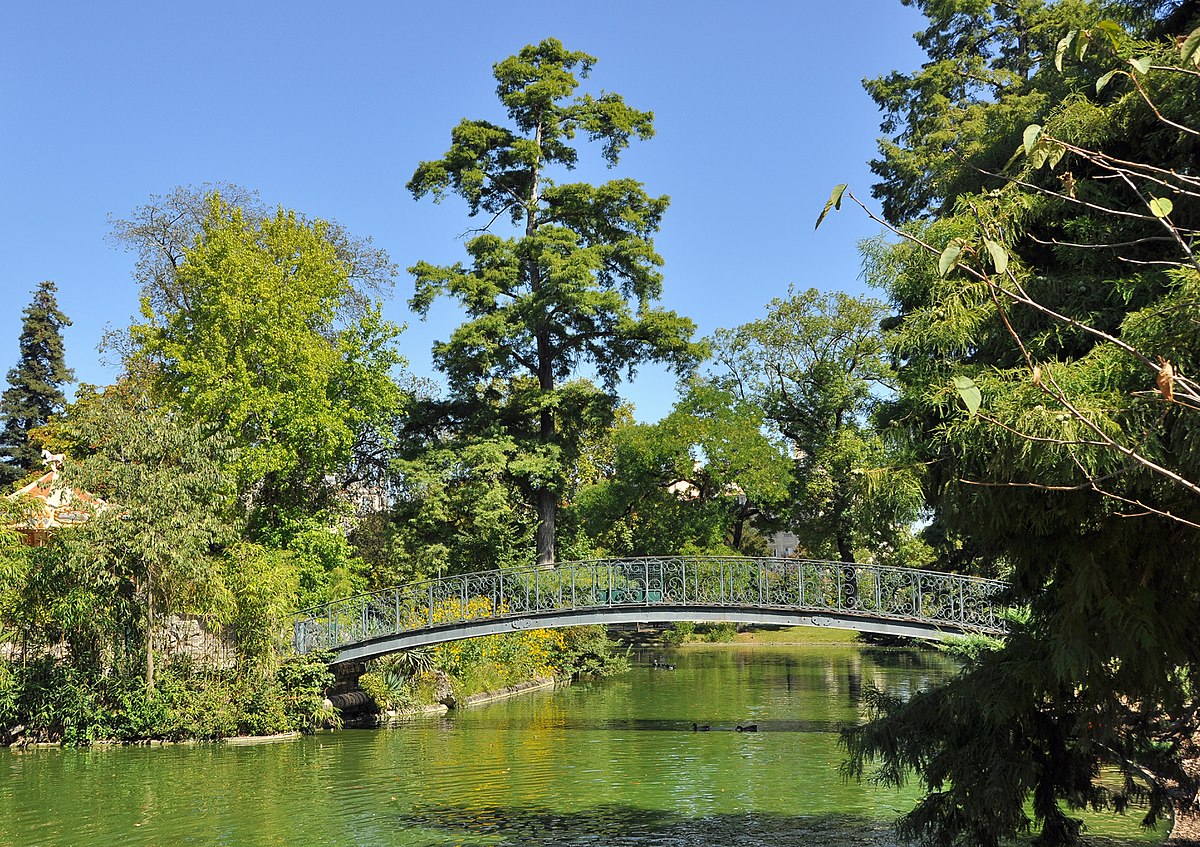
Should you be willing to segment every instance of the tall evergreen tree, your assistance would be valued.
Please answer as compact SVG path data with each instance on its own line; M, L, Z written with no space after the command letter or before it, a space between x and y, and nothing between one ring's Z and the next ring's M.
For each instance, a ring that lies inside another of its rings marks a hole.
M487 394L498 389L510 412L503 437L514 438L521 448L520 472L539 519L536 538L538 563L553 563L555 555L555 521L567 462L578 442L571 421L612 416L617 380L645 361L660 361L685 369L694 364L699 351L691 341L693 322L655 305L662 290L661 260L652 243L669 198L650 196L639 182L624 177L599 185L553 182L553 169L572 170L578 161L577 135L589 136L611 168L632 139L652 136L652 113L634 110L618 94L576 95L580 78L587 76L596 60L585 53L569 51L556 39L545 39L494 65L498 96L509 114L512 129L483 120L464 120L452 130L450 150L440 159L421 163L407 186L416 198L454 193L466 200L471 216L483 212L490 219L465 246L472 262L439 267L422 261L410 269L417 281L412 307L423 315L439 295L460 302L469 319L434 350L438 366L449 375L458 419L493 402ZM602 384L589 391L576 378L589 366ZM493 233L492 226L506 219L518 230L508 238Z
M30 431L45 424L65 407L65 396L61 387L73 379L73 373L65 364L62 329L72 323L59 308L56 298L56 285L51 281L42 281L34 293L32 301L23 311L23 324L19 342L19 362L7 373L8 387L0 399L0 419L4 422L0 434L0 481L8 483L16 480L38 466L40 452L29 440Z

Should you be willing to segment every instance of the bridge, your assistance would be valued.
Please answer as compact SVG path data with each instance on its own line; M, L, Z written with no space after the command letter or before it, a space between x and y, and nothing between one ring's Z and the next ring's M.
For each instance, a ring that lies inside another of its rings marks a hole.
M298 652L331 651L334 663L366 660L408 648L526 629L598 624L663 623L682 621L821 626L878 634L935 640L970 634L1001 635L1005 631L997 599L1006 586L998 581L918 569L787 558L701 557L675 556L559 563L552 569L535 567L464 574L423 581L335 601L297 613L293 626L293 645Z

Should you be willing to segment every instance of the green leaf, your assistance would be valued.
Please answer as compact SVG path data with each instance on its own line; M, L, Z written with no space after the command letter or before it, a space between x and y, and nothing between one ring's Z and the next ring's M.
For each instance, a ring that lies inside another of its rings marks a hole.
M1149 72L1151 65L1151 57L1141 57L1136 59L1132 58L1128 60L1130 65L1134 67L1137 71L1143 75L1147 74Z
M940 255L938 265L939 276L945 277L955 265L964 245L962 239L953 239L946 247Z
M1095 25L1091 30L1098 31L1107 37L1112 48L1117 49L1120 43L1125 37L1125 31L1120 25L1111 20L1105 20Z
M1091 40L1091 34L1089 30L1082 30L1079 34L1075 42L1075 51L1077 60L1082 61L1086 53Z
M1096 92L1098 95L1117 73L1125 73L1117 68L1108 72L1099 78L1096 83Z
M1184 40L1181 46L1181 60L1182 64L1186 64L1190 61L1195 65L1200 66L1200 27L1196 27Z
M1173 202L1168 198L1163 198L1155 197L1150 200L1149 206L1151 213L1160 218L1164 218L1170 215L1173 210Z
M1058 42L1055 57L1055 65L1058 71L1062 73L1063 65L1063 57L1078 33L1078 30L1072 30Z
M992 259L996 272L1002 275L1007 270L1009 258L1007 250L1000 244L989 239L985 239L984 243Z
M1052 171L1057 166L1064 156L1067 150L1066 146L1061 144L1056 144L1051 147L1048 154L1048 162Z
M974 416L981 406L982 400L981 391L970 377L962 376L954 376L953 381L955 389L965 405L970 416Z
M816 221L814 229L818 228L830 210L835 209L840 210L843 193L847 190L847 184L843 184L836 185L831 193L830 197Z
M1035 147L1032 154L1029 158L1032 166L1035 170L1041 168L1046 162L1050 153L1049 148L1043 144Z
M1023 142L1025 150L1027 154L1031 153L1041 136L1043 131L1042 126L1035 124L1031 124L1024 130L1023 137Z

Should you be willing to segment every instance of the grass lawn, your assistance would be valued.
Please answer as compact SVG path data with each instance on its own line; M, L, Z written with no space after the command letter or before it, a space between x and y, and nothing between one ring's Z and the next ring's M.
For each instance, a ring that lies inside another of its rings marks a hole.
M857 632L850 630L845 630L826 627L799 627L767 628L757 628L737 634L733 643L760 644L830 644L853 643L857 640Z

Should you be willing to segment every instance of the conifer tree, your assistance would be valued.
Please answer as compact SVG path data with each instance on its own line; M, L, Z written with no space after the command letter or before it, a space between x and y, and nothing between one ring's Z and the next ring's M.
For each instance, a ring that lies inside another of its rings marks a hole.
M652 137L652 114L631 108L616 93L575 94L597 60L586 53L567 51L557 39L545 39L494 65L497 94L507 111L512 129L483 120L464 120L451 132L451 147L441 159L421 163L407 186L415 198L460 195L473 217L482 212L488 219L465 246L472 261L440 267L422 261L410 268L417 284L411 306L423 316L439 296L458 301L469 319L433 351L439 368L448 375L453 398L468 414L488 410L483 394L496 388L509 408L504 435L519 442L522 484L538 513L536 544L539 565L554 563L555 522L566 461L578 445L571 432L572 421L611 418L617 381L646 361L663 362L681 372L695 365L700 349L691 341L692 321L655 305L661 294L661 260L652 243L669 198L649 196L642 184L626 177L597 185L553 181L552 173L572 170L578 162L578 136L590 138L611 168L632 139ZM600 385L590 390L576 378L593 368ZM506 221L516 230L506 238L492 231Z
M1200 5L1137 1L999 3L917 0L931 24L918 38L931 58L913 75L895 74L867 84L886 114L875 195L883 202L881 221L903 240L868 244L867 277L888 290L897 313L888 320L900 387L889 417L916 451L944 562L1007 578L1015 611L1006 640L986 648L971 646L965 672L946 685L901 700L876 691L866 696L873 721L846 730L850 772L896 785L915 775L926 794L901 821L901 835L940 845L994 846L1034 827L1040 845L1073 844L1082 832L1077 809L1138 807L1150 825L1172 809L1190 815L1195 809L1200 711L1194 680L1200 677L1200 560L1195 539L1200 526L1200 383L1200 263L1193 247L1200 230L1199 130L1194 105L1200 93ZM840 185L825 212L857 197Z
M23 311L23 324L19 342L19 362L7 375L8 387L0 399L0 420L4 421L0 434L0 481L7 482L15 481L38 466L40 451L30 441L29 434L31 430L45 424L63 409L66 400L61 386L73 380L73 374L65 365L62 329L72 323L59 308L56 299L56 285L51 281L42 281L34 293L32 301Z

